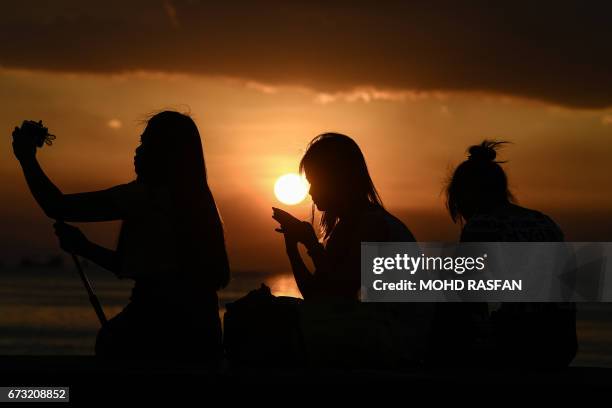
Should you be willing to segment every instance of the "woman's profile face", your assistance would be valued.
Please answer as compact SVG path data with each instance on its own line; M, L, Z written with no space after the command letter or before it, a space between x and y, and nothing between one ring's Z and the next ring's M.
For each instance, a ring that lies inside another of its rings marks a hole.
M135 153L133 163L134 161L134 168L135 172L138 176L142 175L142 168L143 166L142 161L143 149L142 140L140 144L135 150Z
M325 211L334 210L336 206L336 196L334 193L335 190L331 184L330 180L315 172L311 171L306 173L306 177L310 185L309 192L313 202L319 211Z
M144 131L140 138L140 143L135 150L134 161L134 166L135 172L138 176L142 176L144 173L146 153L147 147L146 149L148 137L146 130Z

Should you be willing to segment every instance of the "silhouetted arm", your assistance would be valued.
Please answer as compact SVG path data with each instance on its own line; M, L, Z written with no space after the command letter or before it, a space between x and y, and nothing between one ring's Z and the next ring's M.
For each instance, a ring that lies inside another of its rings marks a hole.
M331 268L325 248L320 244L311 224L307 222L301 221L283 210L273 207L273 218L281 224L281 228L275 230L284 234L286 249L296 283L304 299L314 297L324 293L335 292L333 288L329 288L327 277L333 276ZM298 250L298 242L303 243L312 259L315 267L314 273L311 273L305 264Z
M287 252L295 279L298 287L304 299L315 297L327 291L322 285L326 285L320 277L330 276L331 268L325 248L318 242L312 242L307 245L308 254L312 259L315 269L314 273L311 273L302 258L298 250L297 243L287 243Z
M309 293L313 296L325 295L348 299L356 299L361 286L361 242L382 242L388 239L386 228L376 219L365 219L361 218L343 226L344 232L336 231L342 235L336 237L343 241L340 245L335 245L333 260L329 251L318 241L311 242L307 245L308 253L311 257L315 267Z
M73 194L63 194L47 176L34 156L19 160L28 186L35 199L46 215L53 219L77 222L106 221L124 218L125 214L117 203L116 197L107 190Z
M19 161L29 188L33 196L46 215L51 218L58 219L58 214L62 199L62 193L46 175L40 166L35 156L24 158Z
M88 244L84 250L79 255L114 273L114 274L119 275L120 267L119 257L116 251L103 247L88 240Z
M84 234L77 227L61 222L56 222L54 225L55 233L58 237L62 249L72 254L82 256L88 259L106 269L118 275L120 263L117 252L98 245L88 240Z
M343 262L334 269L331 264L326 249L318 242L306 248L313 262L315 270L311 273L301 257L296 244L292 246L287 246L287 252L297 285L304 299L310 299L328 295L350 298L355 296L360 287L360 242L356 241L347 252Z
M309 298L313 290L313 281L314 279L312 274L305 264L298 250L297 241L292 243L287 243L287 253L296 283L304 299Z

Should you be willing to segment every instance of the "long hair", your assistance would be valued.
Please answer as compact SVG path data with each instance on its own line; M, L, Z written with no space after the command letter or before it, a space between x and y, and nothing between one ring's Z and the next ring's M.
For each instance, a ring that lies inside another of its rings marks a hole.
M469 155L467 159L456 167L446 186L446 206L453 221L463 223L472 215L478 212L485 212L505 203L513 202L514 198L508 187L508 182L506 174L500 164L505 162L495 160L498 149L509 142L503 141L485 140L478 145L471 146L468 150Z
M356 142L346 135L335 133L325 133L315 137L309 144L306 151L299 164L300 173L315 173L321 176L319 183L325 183L336 197L340 197L350 202L362 202L366 201L376 206L383 208L383 204L370 176L364 156ZM338 222L339 216L335 210L331 209L322 211L320 224L322 236L327 239ZM314 220L314 203L312 211Z
M193 119L187 115L174 111L162 111L148 118L142 141L146 144L146 157L142 180L146 186L164 185L168 187L172 198L178 251L179 277L191 283L217 290L227 286L230 278L229 264L225 246L223 226L214 198L208 184L202 144L199 132Z

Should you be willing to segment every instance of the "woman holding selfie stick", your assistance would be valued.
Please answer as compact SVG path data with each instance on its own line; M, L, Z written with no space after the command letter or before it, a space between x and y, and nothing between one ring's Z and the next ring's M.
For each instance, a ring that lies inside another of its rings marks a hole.
M36 159L36 145L24 129L16 128L13 134L13 150L21 166L28 185L36 201L49 217L68 222L123 221L116 250L107 249L89 241L79 229L62 222L54 224L63 250L89 259L123 279L133 279L135 283L129 303L124 310L105 324L97 335L96 355L120 359L140 358L200 361L215 364L221 354L221 332L216 291L226 286L229 280L229 269L221 220L207 182L202 146L198 129L191 118L178 112L164 111L153 116L148 120L134 159L136 177L134 181L104 190L73 194L63 194L47 176Z

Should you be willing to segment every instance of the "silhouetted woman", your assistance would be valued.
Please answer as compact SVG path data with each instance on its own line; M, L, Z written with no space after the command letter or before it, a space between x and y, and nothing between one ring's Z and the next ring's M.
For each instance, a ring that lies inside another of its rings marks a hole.
M222 223L207 181L203 152L199 132L192 118L178 112L164 111L149 118L134 157L136 177L134 181L104 190L74 194L63 194L46 176L36 159L34 146L24 138L16 138L13 146L33 196L48 216L61 221L84 222L122 220L117 249L111 250L92 243L75 227L59 222L54 225L63 249L89 259L114 273L117 277L135 280L129 305L99 330L95 354L117 358L178 359L198 360L215 363L221 351L221 332L216 291L228 284L229 268L225 247Z
M309 192L316 207L321 213L321 228L324 244L320 243L311 223L301 221L276 208L274 218L281 223L280 232L284 233L287 253L297 285L304 299L335 299L358 300L361 285L360 264L361 241L415 241L411 232L401 221L385 210L369 174L363 154L353 139L341 134L327 133L318 136L312 140L300 163L300 171L304 173L310 185ZM298 251L297 243L304 244L314 264L315 269L311 274Z
M352 367L364 364L401 366L416 363L422 358L432 319L432 307L427 304L359 303L361 284L361 242L414 242L415 238L409 229L398 219L385 209L371 178L363 155L358 145L350 137L335 133L325 133L314 138L310 143L299 165L300 171L304 173L310 185L310 194L314 205L321 213L321 243L311 223L299 220L279 209L274 209L274 218L282 225L278 231L284 233L286 249L297 285L306 303L316 302L338 318L337 306L341 304L356 313L343 316L335 327L351 327L350 319L360 319L360 313L372 313L379 317L367 334L373 345L365 348L361 339L350 337L360 335L350 330L328 340L335 342L335 346L328 343L326 353L339 356L344 355ZM298 243L303 243L314 265L314 272L308 269L298 251ZM382 362L379 357L389 352L390 361ZM383 329L379 324L383 321L387 322ZM329 316L317 316L324 321ZM388 339L383 332L392 333ZM318 329L328 331L325 327Z
M485 141L468 149L469 157L456 168L447 187L447 207L453 221L462 223L461 242L559 242L564 240L563 233L553 220L540 212L516 205L508 186L507 176L496 157L496 150L507 142ZM491 320L494 336L495 355L488 357L489 363L520 366L567 366L575 355L577 349L574 305L567 303L501 303L500 308L492 313Z

